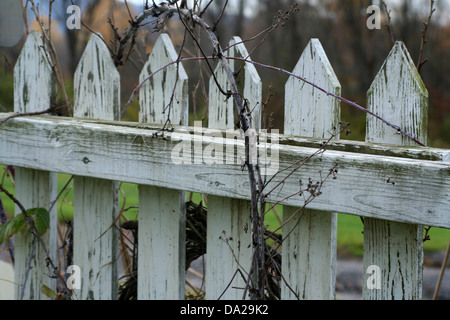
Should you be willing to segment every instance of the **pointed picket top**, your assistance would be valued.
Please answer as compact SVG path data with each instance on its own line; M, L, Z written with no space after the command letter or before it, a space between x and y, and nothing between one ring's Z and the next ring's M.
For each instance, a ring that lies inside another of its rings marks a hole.
M75 73L74 80L74 117L93 119L114 120L119 120L120 116L120 76L109 51L100 34L92 34L92 35L82 56Z
M416 68L404 43L397 41L372 84L368 92L368 109L393 124L398 126L406 132L411 134L420 141L426 144L427 138L428 92ZM366 139L369 142L403 145L415 145L415 142L373 117L367 116Z
M170 123L174 125L188 125L189 107L188 84L188 77L186 72L181 63L168 64L178 60L178 55L173 45L171 40L167 34L161 34L157 40L151 53L140 75L140 83L145 82L140 90L140 106L139 121L143 123L164 124L170 117ZM147 81L144 80L151 76Z
M14 110L19 113L26 112L36 112L48 109L56 95L56 81L53 74L51 65L45 52L41 34L35 30L29 34L15 66L14 71Z
M262 82L254 65L250 63L243 63L240 61L230 59L228 62L234 72L240 71L237 80L238 89L248 103L248 108L251 112L252 128L258 131L261 129L261 114L262 92ZM230 129L234 130L236 124L239 120L232 96L228 99L220 91L213 77L210 80L209 101L209 128L220 129ZM250 60L248 52L240 37L234 36L229 43L230 48L226 53L227 56L243 58ZM228 83L227 76L220 62L215 69L215 76L222 89L226 91L230 90Z
M285 126L284 130L285 134L289 135L309 137L324 138L330 137L333 130L338 124L340 120L340 105L338 100L326 94L306 83L291 76L286 83L285 92ZM319 40L317 39L311 39L304 51L293 71L294 74L300 76L331 93L338 95L341 93L341 86Z

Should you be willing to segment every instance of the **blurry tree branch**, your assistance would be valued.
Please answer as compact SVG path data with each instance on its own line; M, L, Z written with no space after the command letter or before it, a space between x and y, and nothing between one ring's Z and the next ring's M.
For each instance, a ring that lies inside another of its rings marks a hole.
M424 23L423 21L424 28L423 26L422 34L420 50L419 58L417 64L417 69L420 73L422 67L428 60L423 58L424 50L424 48L428 41L427 41L426 37L428 29L429 26L433 15L436 9L434 8L435 0L430 0L430 10L429 15L426 21Z

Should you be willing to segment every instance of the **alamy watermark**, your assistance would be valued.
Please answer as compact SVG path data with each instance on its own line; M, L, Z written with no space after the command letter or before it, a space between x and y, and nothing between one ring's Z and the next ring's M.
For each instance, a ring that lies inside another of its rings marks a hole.
M79 6L75 5L72 5L67 8L66 12L69 16L70 15L66 21L66 25L69 30L77 29L77 30L81 29L81 10Z
M262 174L267 175L273 175L277 173L279 168L279 130L271 130L270 133L266 130L262 130L258 133L253 129L249 129L245 134L242 129L221 131L216 129L208 129L202 128L202 122L197 120L194 124L194 134L190 133L188 130L178 129L172 133L172 141L178 142L173 148L171 154L172 162L177 165L245 165L247 163L260 166ZM245 151L247 142L249 146L248 156Z
M376 265L372 265L367 268L366 274L370 274L369 275L366 282L367 289L372 290L380 290L381 288L381 277L382 273L380 267Z
M71 290L80 290L81 288L81 270L79 266L75 265L72 265L67 268L66 273L70 275L67 279L66 282L67 288Z
M366 23L368 29L372 30L375 29L381 29L381 10L379 6L377 5L372 5L367 8L366 12L369 16Z

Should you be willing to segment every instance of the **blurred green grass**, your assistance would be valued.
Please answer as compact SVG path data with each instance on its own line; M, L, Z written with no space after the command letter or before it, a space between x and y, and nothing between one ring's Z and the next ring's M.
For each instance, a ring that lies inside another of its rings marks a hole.
M342 214L338 214L338 230L337 234L338 252L343 255L361 257L363 253L363 225L360 217ZM138 189L137 185L128 183L121 183L121 189L120 202L121 208L125 209L124 215L131 220L137 219L138 211ZM424 251L441 251L446 249L450 240L450 229L432 228L429 233L431 240L425 242L424 247ZM58 216L61 221L73 218L73 180L58 200ZM272 211L266 214L265 219L265 224L269 226L271 231L280 228L280 217L282 220L283 206L278 205L275 207L276 212ZM14 187L11 180L5 174L5 167L0 165L0 183L14 194ZM1 198L8 216L12 217L14 210L14 204L5 194L1 193ZM69 180L71 176L63 174L58 174L58 191L59 193ZM199 203L202 199L201 194L192 194L188 193L188 200L190 196L194 202Z

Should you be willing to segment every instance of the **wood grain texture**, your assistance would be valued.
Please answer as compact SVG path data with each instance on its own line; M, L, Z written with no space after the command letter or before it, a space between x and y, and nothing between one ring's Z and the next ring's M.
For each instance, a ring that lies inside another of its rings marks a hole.
M282 287L282 299L320 300L335 299L337 232L337 213L327 212L307 209L301 212L295 207L283 206L283 218L286 224L283 228L283 248L289 248L283 251L282 266L283 275L287 283L283 282ZM291 77L286 83L285 124L285 134L329 139L336 132L340 119L340 108L338 102L319 91ZM318 39L311 39L300 58L293 72L302 76L335 94L340 95L341 88L338 80Z
M282 270L290 270L287 274L283 272L283 275L286 280L289 287L284 283L282 286L282 299L297 300L331 300L335 299L336 266L336 253L337 219L335 214L306 209L300 214L297 207L284 206L283 211L283 220L292 219L283 228L283 235L286 237L283 243L283 249Z
M14 111L18 113L29 112L38 112L48 109L55 100L56 89L54 76L48 59L43 49L41 34L37 31L32 31L28 36L14 68ZM46 256L41 244L37 241L33 254L33 247L34 237L30 234L16 234L15 239L15 270L16 284L25 285L24 290L21 286L16 287L15 294L16 299L20 298L23 289L23 299L28 300L49 299L40 291L43 284L56 291L56 281L48 276L53 271L48 269L45 262ZM26 209L43 208L49 210L51 201L56 199L57 178L55 173L51 173L47 171L33 170L27 168L15 167L16 181L15 195ZM56 240L57 228L57 216L56 207L50 213L50 227L46 234L41 237L47 249L51 259L55 262L57 246ZM15 213L20 214L20 209L16 206ZM28 278L25 284L26 272L29 272ZM34 258L30 257L34 254Z
M220 298L223 300L241 300L243 297L243 290L238 288L245 288L245 281L240 274L242 274L246 277L250 269L252 250L251 223L250 216L250 202L246 200L239 200L213 196L208 196L207 245L206 267L207 269L206 290L206 299L213 300ZM240 269L241 273L236 272Z
M109 125L105 123L48 117L28 117L12 119L0 127L0 163L8 164L36 169L156 186L249 200L248 177L234 155L234 165L225 164L221 165L194 164L193 159L185 165L177 165L172 162L172 150L183 141L190 141L191 152L194 156L194 139L199 139L189 133L178 135L177 139L172 140L172 134L167 132L167 140L152 138L156 131L127 126ZM317 180L337 164L338 172L335 180L328 180L322 189L322 195L309 204L309 208L357 215L446 228L450 228L450 218L448 210L450 203L450 162L445 162L366 154L362 153L328 150L319 157L314 157L298 171L288 178L280 192L272 194L268 200L272 203L284 199L283 204L298 207L303 205L305 199L298 197L285 198L298 192L299 180ZM279 145L280 168L285 168L313 154L317 149L297 146ZM283 179L285 174L280 173L267 188L273 187ZM213 141L205 136L200 140L203 149ZM234 145L235 141L224 139L224 151L229 143ZM91 162L83 161L87 157Z
M185 206L185 198L181 198L184 193L171 189L139 185L139 235L138 268L139 275L138 282L138 300L145 300L153 299L160 300L184 300L185 292L185 217L182 213Z
M79 172L75 172L74 185L74 254L73 261L81 270L82 285L80 290L74 290L78 299L85 300L108 300L117 298L118 290L117 257L117 237L118 227L115 221L119 213L119 183L115 181L98 179L83 175ZM90 39L77 68L74 81L74 117L94 119L118 120L120 108L120 77L107 48L100 35L94 33ZM85 155L82 162L88 164L91 160L91 155Z
M186 229L185 212L186 192L143 185L139 185L139 250L138 269L139 273L138 284L138 299L142 300L155 299L185 299L185 247ZM188 79L182 65L171 65L171 66L153 76L140 90L140 107L139 120L143 123L164 124L170 119L169 125L188 125L188 103L189 99L187 89ZM167 34L161 34L156 42L152 52L140 76L140 82L160 68L178 59L178 55L175 50L171 41Z
M247 277L250 269L252 254L252 223L250 219L250 209L251 205L249 201L210 195L208 199L207 245L206 282L206 299L239 300L243 298L243 291L232 287L245 288L245 281L241 275L236 273L238 269ZM261 126L261 80L253 65L246 63L242 65L236 61L230 60L230 67L238 73L236 79L239 91L247 101L250 109L254 109L251 117L253 129L259 130ZM208 125L210 129L235 129L235 125L239 122L234 103L234 99L224 97L211 77L210 86ZM235 57L247 57L249 53L239 37L235 37L229 42L230 48L226 54ZM220 62L216 69L215 74L222 88L228 90L228 83L226 74ZM216 136L212 133L210 138L214 139L216 143L212 144L215 156L224 152L221 133ZM209 159L213 152L208 145L202 158L205 163L214 162ZM225 162L221 159L214 161L219 164Z
M46 265L46 261L47 255L39 241L34 244L34 236L30 233L17 233L14 238L15 258L15 282L20 285L16 286L15 295L16 299L19 299L23 289L23 300L45 300L50 299L42 293L42 286L45 285L55 291L57 285L56 280L48 276L54 271ZM15 182L16 186L15 193L16 197L26 209L39 208L49 209L51 203L56 197L57 187L56 178L56 174L44 171L15 167ZM57 238L57 214L55 208L50 214L50 225L49 229L41 238L53 262L56 262ZM16 214L21 213L20 209L16 206L15 210ZM27 282L25 283L26 272L29 272Z
M117 260L117 226L114 220L118 214L118 205L119 201L118 186L116 182L100 179L82 177L76 176L74 180L74 218L73 222L74 234L74 264L80 267L81 273L81 290L74 290L77 298L81 300L112 300L117 299L118 287Z
M373 289L366 284L362 287L364 299L393 300L421 300L422 296L423 232L423 226L419 224L410 224L374 219L364 219L364 256L363 260L364 270L374 265L381 269L381 287ZM428 93L405 46L402 42L397 42L385 62L375 79L368 93L368 109L404 129L422 142L426 143L427 135ZM366 141L393 144L410 145L415 143L372 118L367 120L367 132ZM365 273L364 281L368 280L370 274ZM417 181L417 177L411 177L412 181Z

